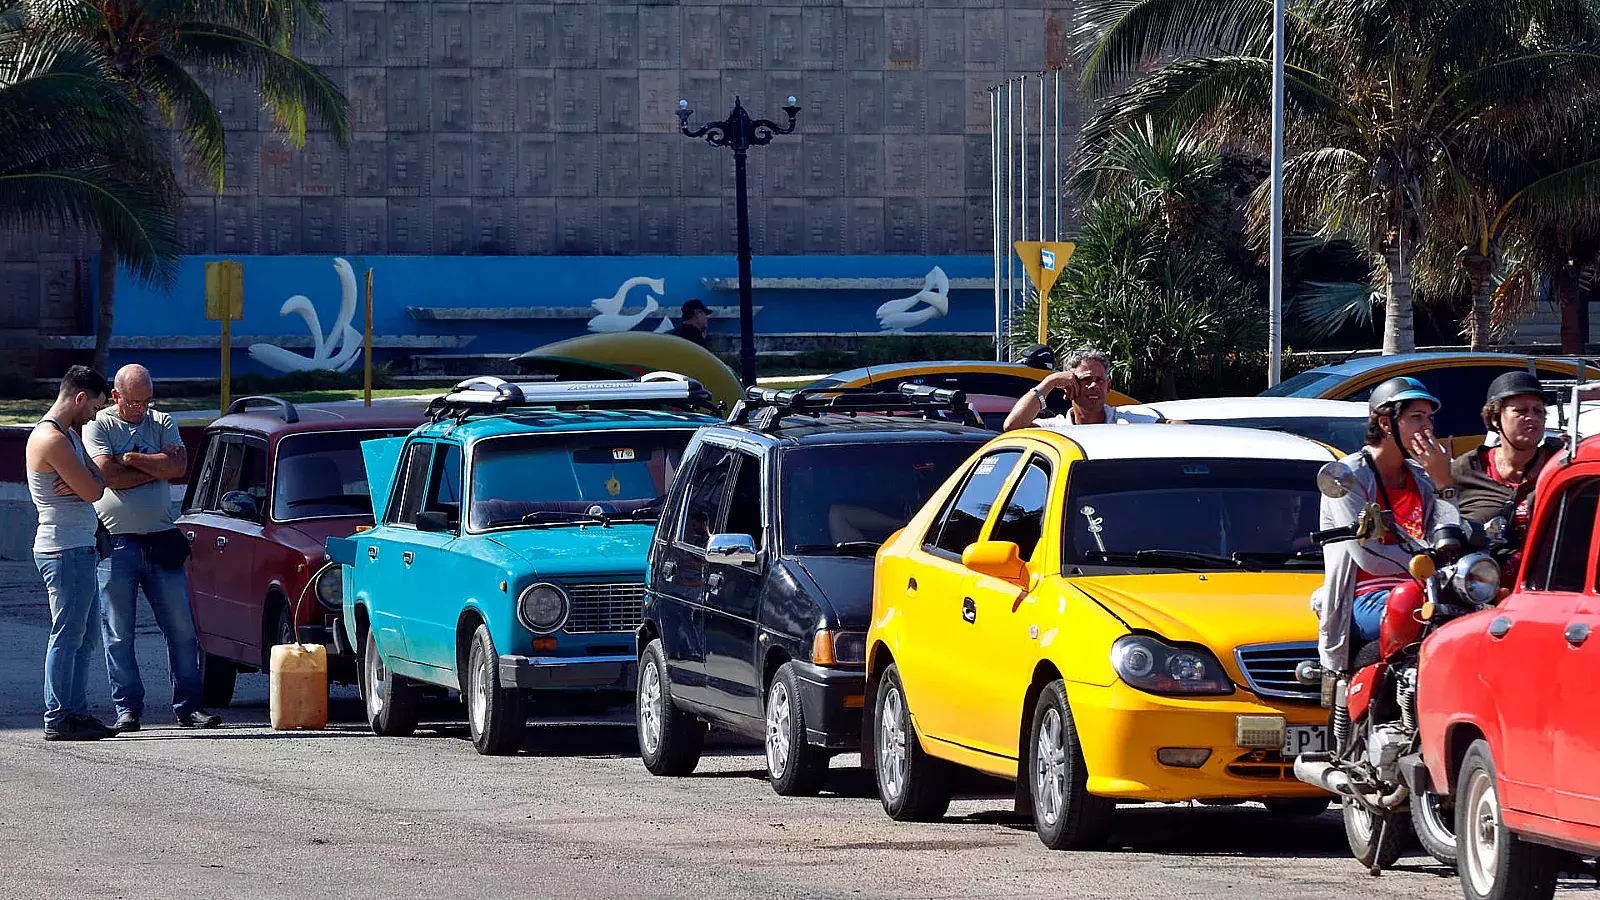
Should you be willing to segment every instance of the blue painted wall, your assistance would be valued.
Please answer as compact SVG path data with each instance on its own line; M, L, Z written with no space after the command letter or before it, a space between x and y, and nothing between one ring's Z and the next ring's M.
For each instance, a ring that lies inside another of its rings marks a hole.
M729 257L536 257L386 256L348 258L359 281L355 327L361 328L360 283L368 267L374 270L374 332L378 335L474 335L476 340L459 350L423 350L417 352L518 353L549 342L587 333L586 318L481 322L416 320L406 307L588 307L592 299L611 297L627 278L645 276L666 280L662 304L676 324L678 306L695 296L712 306L736 306L737 291L709 291L701 279L737 277L736 261ZM244 319L233 324L234 335L308 335L299 315L279 316L279 308L288 297L302 293L316 306L324 332L330 332L340 309L340 284L330 257L314 256L231 256L244 264ZM756 290L756 333L831 332L878 332L877 305L913 291ZM125 278L118 283L118 337L218 335L220 324L204 319L204 263L224 257L185 257L175 289L169 293L143 287ZM921 278L936 264L952 279L992 276L992 259L980 256L780 256L755 259L754 277L872 277ZM990 290L952 290L949 315L912 330L916 333L989 332L993 329L993 302ZM218 368L215 351L114 351L114 366L137 359L162 377L214 375ZM232 366L237 373L266 371L241 348L236 350ZM625 307L641 309L649 292L641 286L630 294ZM713 320L712 332L736 333L737 322ZM659 313L639 325L638 330L652 330L661 322ZM394 354L378 351L378 362Z

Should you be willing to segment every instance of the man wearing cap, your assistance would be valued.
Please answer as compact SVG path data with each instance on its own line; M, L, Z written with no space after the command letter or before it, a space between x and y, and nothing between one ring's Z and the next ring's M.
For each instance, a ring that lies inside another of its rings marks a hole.
M1324 496L1321 501L1321 529L1353 526L1368 503L1376 503L1393 518L1393 525L1419 541L1440 525L1459 524L1458 510L1429 474L1429 463L1436 463L1436 457L1447 459L1432 432L1432 421L1440 402L1414 378L1393 378L1379 385L1371 394L1364 449L1341 460L1355 475L1347 495L1337 499ZM1383 610L1391 590L1409 578L1409 556L1391 533L1383 538L1331 543L1324 547L1325 582L1312 596L1312 607L1319 617L1319 654L1322 666L1331 673L1351 672L1355 645L1376 639Z
M1444 471L1429 470L1442 486L1454 486L1461 515L1483 524L1499 516L1508 517L1508 538L1514 547L1525 537L1539 472L1561 449L1560 439L1546 436L1547 413L1542 384L1532 373L1516 370L1497 377L1489 387L1481 416L1490 434L1499 437L1492 447L1488 442L1455 459Z
M694 343L703 348L707 348L706 334L709 324L710 310L700 299L691 299L681 306L681 321L671 334Z
M1082 349L1069 352L1064 359L1061 371L1053 372L1020 397L1005 420L1003 430L1011 431L1049 420L1073 425L1154 423L1160 420L1155 416L1124 411L1106 403L1110 390L1109 359L1100 350ZM1036 351L1047 348L1037 345L1027 352L1037 363L1044 357Z

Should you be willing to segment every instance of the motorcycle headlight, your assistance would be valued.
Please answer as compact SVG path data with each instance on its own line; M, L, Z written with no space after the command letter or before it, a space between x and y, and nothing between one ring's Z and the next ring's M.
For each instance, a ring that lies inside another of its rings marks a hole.
M1171 646L1153 637L1141 635L1130 635L1117 640L1113 645L1110 656L1112 665L1119 677L1131 687L1157 694L1228 694L1233 692L1233 686L1222 666L1210 652L1199 648Z
M548 583L540 583L529 586L521 593L518 603L518 618L531 631L537 634L548 634L559 629L567 617L569 603L566 593L559 586Z
M333 566L325 569L318 577L315 584L315 591L318 599L326 609L337 611L343 607L343 579L342 566Z
M1475 553L1461 559L1457 564L1455 573L1452 579L1452 586L1459 595L1480 606L1492 602L1498 593L1500 585L1500 568L1488 554Z

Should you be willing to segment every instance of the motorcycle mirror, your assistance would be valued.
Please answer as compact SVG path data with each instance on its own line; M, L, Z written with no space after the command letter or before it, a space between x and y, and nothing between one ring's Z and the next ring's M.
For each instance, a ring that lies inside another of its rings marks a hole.
M1496 516L1485 523L1483 527L1485 534L1490 541L1498 542L1504 539L1506 533L1508 528L1508 519L1504 516Z
M1334 461L1324 465L1319 471L1317 477L1318 490L1325 496L1331 499L1340 499L1347 495L1355 484L1355 476L1351 467L1341 461Z
M1418 554L1411 558L1408 568L1412 576L1420 581L1425 581L1433 576L1436 571L1436 567L1432 559L1424 554Z

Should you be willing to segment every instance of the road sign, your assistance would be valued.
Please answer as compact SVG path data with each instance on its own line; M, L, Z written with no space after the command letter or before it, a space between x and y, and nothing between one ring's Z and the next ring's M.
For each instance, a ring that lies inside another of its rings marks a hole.
M1038 328L1038 343L1047 344L1047 319L1049 294L1076 248L1073 242L1053 242L1019 241L1014 244L1014 248L1039 293L1040 309Z
M243 317L243 272L241 263L226 260L206 263L206 291L205 298L207 319L221 321L220 411L225 414L230 403L231 387L231 323Z

